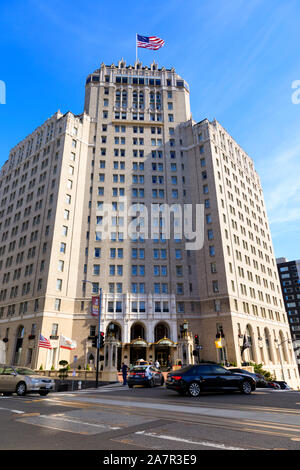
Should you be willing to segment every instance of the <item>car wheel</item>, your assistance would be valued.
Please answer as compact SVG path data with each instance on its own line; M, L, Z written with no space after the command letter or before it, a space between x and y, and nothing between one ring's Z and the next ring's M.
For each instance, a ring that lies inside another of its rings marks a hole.
M133 388L133 385L128 385L129 388Z
M16 388L16 392L18 396L25 396L26 392L26 386L25 382L21 382L19 383L18 383Z
M251 394L252 390L251 384L248 380L244 380L246 381L243 381L241 388L241 393L248 395Z
M189 395L193 397L198 397L200 394L201 390L200 386L197 382L193 382L189 385L188 389Z
M149 382L149 387L152 388L155 386L154 379L152 378Z
M38 395L43 396L47 396L49 392L47 391L42 391L38 393L40 394Z

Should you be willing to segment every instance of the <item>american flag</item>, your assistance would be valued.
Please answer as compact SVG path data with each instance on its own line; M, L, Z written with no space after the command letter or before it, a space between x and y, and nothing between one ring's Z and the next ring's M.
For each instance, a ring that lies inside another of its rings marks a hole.
M155 36L150 37L142 36L137 34L137 39L136 37L137 43L137 47L145 48L153 50L157 50L163 46L164 46L165 42L161 39Z
M52 348L50 341L44 337L40 334L39 339L38 347L49 349L53 349Z

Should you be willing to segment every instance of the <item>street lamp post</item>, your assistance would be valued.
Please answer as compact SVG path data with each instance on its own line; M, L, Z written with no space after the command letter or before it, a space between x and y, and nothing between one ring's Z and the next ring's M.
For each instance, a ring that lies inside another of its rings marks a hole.
M102 288L98 288L97 286L97 289L99 293L99 303L98 322L98 330L97 345L97 349L96 368L96 388L98 388L99 380L99 369L100 349L100 326L101 314L102 294ZM90 281L84 280L81 282L85 283L89 283L93 285L93 288L95 288L94 283Z

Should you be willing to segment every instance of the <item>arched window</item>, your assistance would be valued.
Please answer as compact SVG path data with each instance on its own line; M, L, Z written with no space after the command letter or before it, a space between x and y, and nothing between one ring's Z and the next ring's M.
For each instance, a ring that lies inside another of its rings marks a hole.
M124 90L122 92L122 107L127 107L127 92L128 91Z
M106 336L112 336L118 340L119 341L123 340L122 339L122 334L120 325L114 322L110 322L106 330Z
M131 342L132 340L140 338L145 339L145 330L144 326L140 323L135 323L131 328Z
M136 90L134 90L133 93L133 108L136 109L138 108L138 94Z
M144 109L144 93L141 91L139 94L139 109Z
M264 333L265 339L265 343L267 351L268 359L271 363L272 361L272 359L270 345L270 337L269 330L266 328L265 327Z
M169 338L169 336L170 334L168 325L165 323L158 323L155 328L154 332L155 342L156 342L164 338Z
M246 330L246 339L249 344L250 345L248 349L249 353L249 357L250 361L253 361L254 359L253 350L252 333L251 326L249 325L247 325Z
M23 325L20 325L17 331L16 338L16 343L14 355L13 364L18 365L20 364L21 356L22 352L23 340L25 331Z
M286 342L282 331L280 329L279 336L279 344L280 344L279 348L281 348L281 350L283 357L284 361L288 362L288 358L286 346L287 344L287 340Z
M120 107L121 95L121 94L120 90L116 90L115 99L115 105L116 107Z

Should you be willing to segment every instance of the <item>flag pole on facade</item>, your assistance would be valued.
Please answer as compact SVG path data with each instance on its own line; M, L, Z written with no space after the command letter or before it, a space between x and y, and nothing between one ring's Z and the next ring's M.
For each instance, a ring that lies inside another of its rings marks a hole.
M138 50L137 41L138 35L136 32L136 63L138 60Z
M251 345L249 341L246 336L246 334L244 334L243 343L243 345L241 351L241 357L243 360L243 354L246 349L251 347Z

